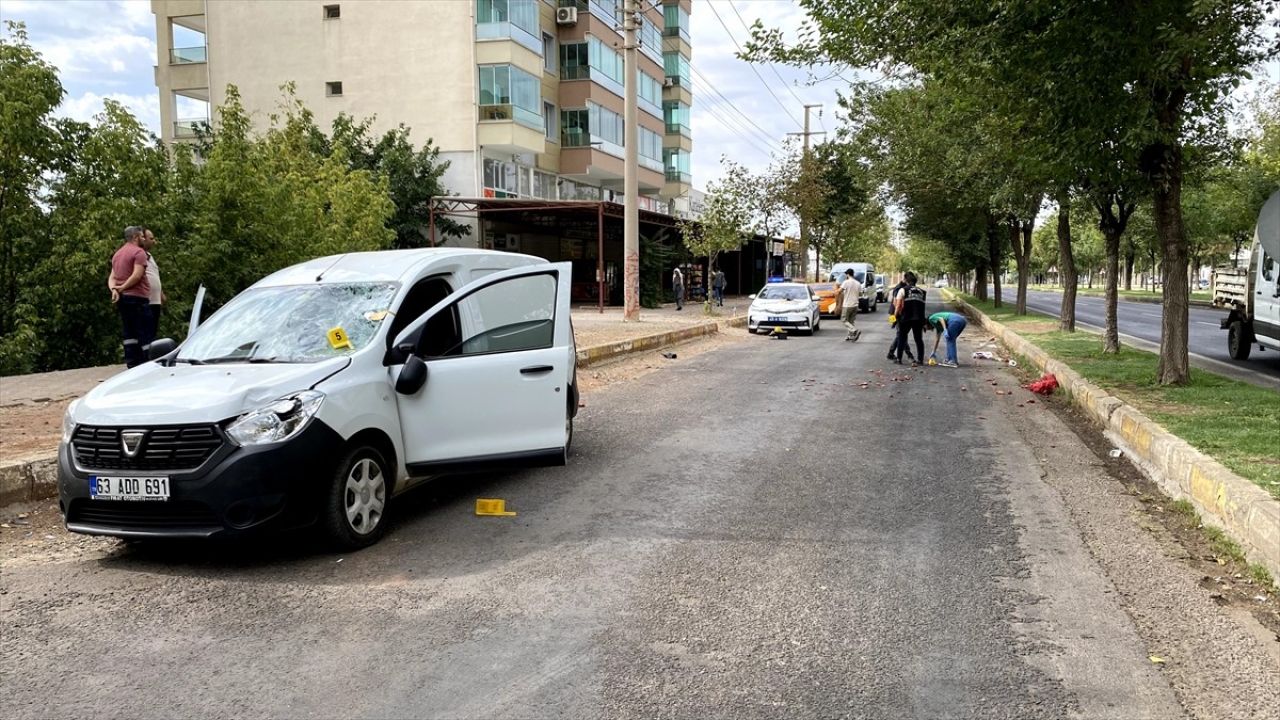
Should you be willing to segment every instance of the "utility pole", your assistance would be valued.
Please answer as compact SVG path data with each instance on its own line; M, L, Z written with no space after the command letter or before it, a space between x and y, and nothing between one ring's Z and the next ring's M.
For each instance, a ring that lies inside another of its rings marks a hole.
M624 321L638 321L640 317L639 275L640 271L638 207L638 149L639 141L637 93L638 68L637 31L640 23L639 14L639 0L621 0L623 13L625 75L624 146L625 155L624 174Z
M812 108L822 108L823 104L804 104L804 133L788 133L788 135L801 135L803 139L803 147L801 173L808 171L809 164L810 136L814 134L826 134L822 132L815 133L810 131L810 112ZM799 218L800 240L800 263L803 270L802 275L807 278L809 235L809 230L805 219L802 214Z

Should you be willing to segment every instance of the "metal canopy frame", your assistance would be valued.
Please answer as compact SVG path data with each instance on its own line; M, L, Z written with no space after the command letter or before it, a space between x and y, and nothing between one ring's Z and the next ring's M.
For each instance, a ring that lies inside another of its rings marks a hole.
M433 248L437 243L435 217L440 216L473 217L479 220L483 214L500 213L526 213L571 214L578 217L587 217L594 213L597 227L597 281L598 313L604 313L604 218L624 219L625 208L622 204L606 201L552 200L506 198L468 198L445 196L433 196L429 202L429 217L428 240ZM675 229L681 221L666 214L640 209L640 223Z

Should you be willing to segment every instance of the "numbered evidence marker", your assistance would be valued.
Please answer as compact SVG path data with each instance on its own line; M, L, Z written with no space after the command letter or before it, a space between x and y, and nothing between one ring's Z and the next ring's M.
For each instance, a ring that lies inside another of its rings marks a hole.
M507 511L505 508L505 499L478 498L476 502L475 514L478 516L514 516L518 514L513 511Z
M350 342L347 334L342 327L337 327L330 329L327 333L327 338L332 348L339 349L344 347L354 349Z

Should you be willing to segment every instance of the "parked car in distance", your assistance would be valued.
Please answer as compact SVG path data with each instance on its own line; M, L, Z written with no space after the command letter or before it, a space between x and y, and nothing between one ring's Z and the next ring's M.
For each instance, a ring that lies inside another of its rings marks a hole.
M316 259L275 272L233 298L176 347L172 340L156 340L152 353L165 355L108 379L67 408L58 458L59 503L67 528L73 532L138 538L235 536L273 529L315 525L337 549L355 549L375 543L386 529L386 518L401 493L437 474L566 463L577 409L576 355L570 320L571 266L521 254L474 249L434 248L346 254Z
M876 281L875 285L876 295L876 302L881 303L886 302L888 299L886 295L886 283L887 279L884 274L875 274Z
M934 288L942 288L948 285L946 278L940 278L934 282Z
M809 283L808 286L811 292L815 297L818 304L820 314L824 316L839 316L840 310L836 306L836 299L838 284L827 282L825 283Z
M749 296L752 302L748 310L748 329L751 333L772 331L776 328L790 331L794 330L811 335L820 330L820 315L817 301L806 283L768 283L757 293Z

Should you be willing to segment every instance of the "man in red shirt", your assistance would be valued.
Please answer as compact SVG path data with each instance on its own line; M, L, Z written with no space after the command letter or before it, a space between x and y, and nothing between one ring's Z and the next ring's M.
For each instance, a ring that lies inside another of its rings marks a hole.
M149 304L150 289L146 274L149 257L143 246L144 232L140 226L128 226L124 232L124 243L114 254L111 261L111 275L109 285L112 301L117 307L122 321L124 354L126 366L131 368L146 361L154 333Z

